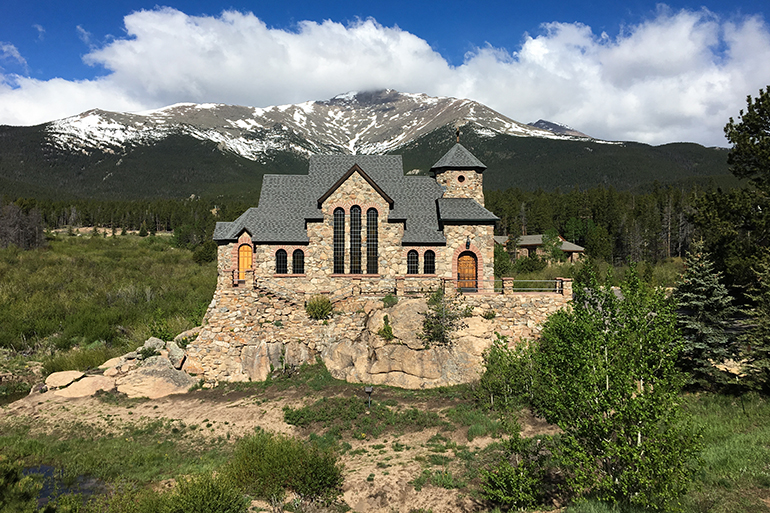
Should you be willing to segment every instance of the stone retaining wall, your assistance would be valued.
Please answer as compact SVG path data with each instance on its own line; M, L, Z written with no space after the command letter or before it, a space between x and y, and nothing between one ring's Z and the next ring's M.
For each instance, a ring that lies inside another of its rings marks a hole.
M239 287L218 289L209 307L200 334L187 348L186 371L201 375L207 382L263 380L275 369L315 362L320 357L335 377L353 382L385 384L410 388L424 388L469 382L477 379L481 371L483 351L490 346L496 332L508 337L512 343L521 338L538 337L541 323L552 313L565 307L571 296L571 282L565 281L564 293L524 293L508 295L469 294L450 298L458 307L471 313L464 321L465 327L454 333L452 346L427 348L418 337L427 306L424 297L401 297L395 306L385 309L381 296L351 296L335 304L335 314L327 321L312 320L306 315L303 302L296 304L258 289ZM387 341L377 334L384 323L385 314L389 319L395 338Z

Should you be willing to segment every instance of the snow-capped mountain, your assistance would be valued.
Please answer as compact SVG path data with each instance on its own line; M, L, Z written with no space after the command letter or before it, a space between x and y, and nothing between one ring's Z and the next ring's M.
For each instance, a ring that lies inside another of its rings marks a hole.
M591 137L567 125L541 119L528 125L529 126L550 131L556 134L571 136L579 138L591 138Z
M392 90L373 92L349 93L327 100L260 108L213 104L178 104L152 111L137 113L119 113L94 110L47 124L46 130L49 138L59 149L89 153L93 150L122 153L127 147L157 142L173 134L182 134L217 143L218 147L254 161L261 161L269 151L290 151L305 155L323 153L373 154L393 150L447 125L458 126L472 123L477 134L492 137L499 134L556 139L569 139L571 134L559 134L550 129L519 123L477 102L471 100L403 93Z

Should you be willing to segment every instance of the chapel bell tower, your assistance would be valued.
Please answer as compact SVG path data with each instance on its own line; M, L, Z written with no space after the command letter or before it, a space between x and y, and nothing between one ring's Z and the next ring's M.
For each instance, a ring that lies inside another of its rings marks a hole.
M476 200L480 205L484 207L483 182L483 172L487 167L458 142L431 168L431 172L438 183L446 187L443 198L468 198Z

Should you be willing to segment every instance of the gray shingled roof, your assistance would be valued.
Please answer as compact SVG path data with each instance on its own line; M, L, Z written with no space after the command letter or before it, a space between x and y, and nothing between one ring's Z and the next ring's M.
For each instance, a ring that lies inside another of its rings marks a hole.
M459 169L476 169L480 171L487 169L485 165L460 144L456 143L440 160L433 165L432 170L444 168Z
M439 216L442 222L492 223L500 219L471 198L442 198L437 200L438 204Z
M217 223L214 233L214 241L234 241L245 229L256 243L286 243L305 244L309 242L306 229L306 221L316 221L324 219L318 202L354 165L358 165L361 169L393 202L393 208L386 214L389 222L406 222L402 244L445 244L446 240L440 228L438 201L444 202L448 221L468 220L474 222L484 222L498 220L495 216L471 199L450 200L442 199L445 189L432 178L423 176L404 176L401 157L393 155L319 155L311 157L307 175L264 175L259 206L248 210L232 223ZM460 146L462 152L468 153L477 166L484 166ZM457 144L450 152L457 152ZM454 156L447 161L455 161Z
M539 246L543 244L542 240L543 236L542 234L519 236L516 243L520 246ZM563 251L580 252L584 251L584 248L580 246L565 240L563 240L560 247Z

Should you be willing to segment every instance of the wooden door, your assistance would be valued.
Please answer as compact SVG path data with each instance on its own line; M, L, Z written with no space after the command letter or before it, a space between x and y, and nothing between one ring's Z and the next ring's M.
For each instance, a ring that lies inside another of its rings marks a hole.
M460 255L458 259L458 288L461 289L477 291L477 262L474 254L466 252Z
M246 270L252 268L252 262L253 254L250 246L246 245L239 246L238 261L238 280L245 280L246 276Z

